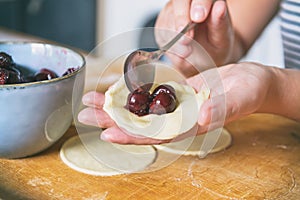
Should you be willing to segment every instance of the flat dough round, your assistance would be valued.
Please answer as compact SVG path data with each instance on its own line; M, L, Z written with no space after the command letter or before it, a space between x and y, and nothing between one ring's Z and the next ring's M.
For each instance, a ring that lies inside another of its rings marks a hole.
M114 84L105 94L105 103L103 107L104 109L116 123L121 128L132 134L151 138L164 140L167 139L172 139L179 135L188 131L196 124L200 108L202 104L209 97L209 90L207 89L196 94L193 88L187 85L180 84L174 81L169 81L160 84L167 84L172 86L175 90L178 103L177 108L171 113L161 115L151 114L140 117L132 113L125 108L126 103L129 92L125 84L123 76L119 81Z
M130 173L138 172L143 170L152 164L155 160L157 155L156 150L152 146L122 145L114 144L103 141L99 139L99 132L95 132L91 133L86 133L79 136L75 136L66 141L62 147L60 151L60 155L61 159L66 165L75 170L83 173L92 175L97 176L109 176Z
M178 141L180 142L176 142L165 144L159 145L155 145L156 148L163 151L175 154L185 155L200 156L200 157L207 154L208 153L215 153L221 151L225 149L231 145L232 139L231 135L227 130L223 128L218 138L214 138L217 139L215 144L212 149L209 150L209 152L203 151L203 149L201 149L203 143L205 139L206 134L210 134L209 132L203 135L199 135L195 137L191 137L184 140Z

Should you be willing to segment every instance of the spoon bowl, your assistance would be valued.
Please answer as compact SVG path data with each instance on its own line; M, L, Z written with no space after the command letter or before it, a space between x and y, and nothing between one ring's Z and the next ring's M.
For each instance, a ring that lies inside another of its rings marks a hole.
M126 85L130 92L140 88L148 92L152 86L155 75L155 61L159 60L161 56L171 48L182 36L196 25L195 23L191 22L185 26L181 32L176 35L173 39L164 46L157 50L153 51L137 50L128 55L125 62L124 67L124 73L125 81ZM144 66L142 68L139 66Z

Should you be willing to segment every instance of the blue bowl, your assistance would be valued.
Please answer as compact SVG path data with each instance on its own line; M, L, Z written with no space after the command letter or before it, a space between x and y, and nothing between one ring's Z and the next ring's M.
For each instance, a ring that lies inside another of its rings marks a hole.
M0 85L0 157L5 158L19 158L33 155L49 147L62 137L70 126L73 118L72 109L72 103L80 101L84 86L85 70L85 60L82 55L68 48L50 44L36 43L15 43L0 43L0 51L5 52L12 56L15 63L21 66L24 72L29 71L37 71L43 68L47 68L57 73L60 77L50 80L17 84ZM74 73L64 76L61 75L70 67L78 67L79 69ZM73 94L73 89L78 91Z

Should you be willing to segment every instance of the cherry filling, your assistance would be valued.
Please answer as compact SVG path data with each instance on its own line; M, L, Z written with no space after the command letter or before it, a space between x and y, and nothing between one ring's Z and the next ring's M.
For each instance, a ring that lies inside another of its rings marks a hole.
M30 82L38 81L49 80L59 77L55 72L49 69L45 68L43 68L37 72L33 75L24 76L21 72L20 70L20 66L19 66L15 63L14 62L11 56L4 52L0 52L0 85L7 84L25 83ZM62 76L64 76L72 73L79 69L77 68L71 67L73 68L68 68L63 74Z
M159 85L157 88L156 87L151 95L149 92L144 91L140 88L137 89L129 94L127 99L127 103L125 107L126 108L131 112L139 116L143 116L149 114L157 114L159 115L172 112L176 109L176 99L175 90L172 86L164 84L165 85Z

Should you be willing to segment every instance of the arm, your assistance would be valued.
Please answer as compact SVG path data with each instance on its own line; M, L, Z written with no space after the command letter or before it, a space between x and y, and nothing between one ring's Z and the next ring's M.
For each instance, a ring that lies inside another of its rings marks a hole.
M277 114L293 119L300 122L300 70L286 69L271 68L267 70L270 70L273 75L272 81L271 82L270 89L263 104L259 108L256 112L263 112Z
M232 55L231 61L238 61L247 51L252 45L258 37L262 32L265 27L276 13L280 4L280 0L260 0L262 1L244 0L241 4L241 1L237 0L228 0L228 8L230 15L235 34L234 51Z

